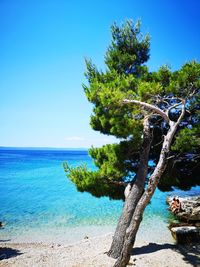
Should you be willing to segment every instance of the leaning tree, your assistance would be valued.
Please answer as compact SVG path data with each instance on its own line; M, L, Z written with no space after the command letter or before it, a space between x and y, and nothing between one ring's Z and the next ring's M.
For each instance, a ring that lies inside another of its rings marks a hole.
M119 143L106 145L100 148L91 148L89 152L97 168L95 171L88 170L85 165L70 169L66 162L64 166L68 176L76 185L79 191L86 191L98 197L105 196L115 199L125 199L124 206L113 239L108 255L117 258L115 266L126 266L130 258L130 251L133 246L138 228L142 219L142 215L152 196L157 186L162 190L168 190L175 186L187 189L200 183L198 178L200 151L200 64L194 61L189 62L183 65L180 70L172 71L167 66L163 66L156 72L150 72L145 64L149 60L150 41L148 35L142 35L140 29L140 21L135 24L131 21L127 21L120 27L115 24L111 27L112 35L112 41L105 55L105 71L99 70L90 60L86 60L86 77L89 83L83 86L88 99L93 105L93 113L91 117L91 127L95 130L108 135L113 135L119 139ZM154 162L155 167L149 164L150 160ZM125 198L123 193L125 190Z

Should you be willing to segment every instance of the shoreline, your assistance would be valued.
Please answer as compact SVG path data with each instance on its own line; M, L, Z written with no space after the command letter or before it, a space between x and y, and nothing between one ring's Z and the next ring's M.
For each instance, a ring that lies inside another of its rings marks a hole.
M12 234L10 235L6 232L2 236L2 233L0 239L5 240L7 240L7 243L13 243L22 244L27 243L25 244L32 243L40 243L50 245L48 244L53 244L72 245L78 243L84 239L86 237L93 238L107 234L113 232L115 228L116 227L112 225L110 226L93 225L90 225L86 226L78 226L62 228L51 228L31 229L27 230L21 233L17 233L14 237Z
M90 225L86 226L77 226L68 228L54 229L47 229L43 228L37 231L36 229L27 231L26 230L25 234L19 233L15 236L2 234L1 232L0 242L4 242L8 244L40 244L49 245L53 244L66 245L74 245L86 239L92 239L111 234L114 234L115 228L116 226L112 225L108 226L108 225ZM148 242L152 242L152 241L161 243L166 242L173 244L174 241L165 221L152 220L150 223L142 223L137 234L137 239L142 240Z
M69 267L110 267L114 265L115 260L107 256L106 253L109 249L112 239L113 232L108 234L82 240L73 244L61 244L51 243L47 244L41 243L14 243L0 242L0 266L5 267L29 267L27 266L42 267L48 266ZM185 246L178 246L169 242L156 242L142 239L138 237L131 257L130 264L137 267L172 267L185 267L200 266L200 245L183 247Z
M90 225L69 227L45 228L45 227L31 229L25 228L23 232L15 233L14 235L1 232L0 243L0 267L28 267L32 266L37 267L89 267L112 267L116 260L108 257L106 253L109 249L112 241L112 237L116 226L114 224L110 225ZM200 245L186 246L177 246L174 241L168 228L169 218L163 218L159 216L150 216L145 215L139 229L130 262L131 266L142 267L200 267Z
M50 227L30 228L23 228L19 231L9 232L5 224L5 229L1 229L1 240L7 240L7 243L33 243L54 244L52 243L67 245L71 245L77 243L81 241L86 237L93 238L106 235L114 232L115 230L116 224L111 224L109 225L87 225L68 227L56 227L54 228ZM152 242L167 242L172 243L174 242L169 229L168 228L169 223L168 220L161 219L159 216L154 216L146 218L145 219L145 215L140 227L137 236L138 239L143 240L145 235L145 241Z

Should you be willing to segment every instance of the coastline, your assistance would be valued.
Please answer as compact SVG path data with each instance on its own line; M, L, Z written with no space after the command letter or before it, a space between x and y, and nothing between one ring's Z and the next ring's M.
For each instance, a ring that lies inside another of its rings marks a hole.
M114 224L106 225L96 224L88 225L65 227L45 227L45 226L38 228L21 228L21 231L16 231L13 236L13 229L11 233L6 230L6 224L5 227L5 233L3 228L1 230L1 240L7 240L7 243L16 243L20 244L27 243L34 243L51 244L70 245L75 244L80 242L86 238L94 238L112 233L114 233L116 224L112 223ZM150 217L146 214L144 214L144 217L137 234L137 238L149 242L166 242L173 243L174 241L168 228L169 221L165 218L161 218L153 215Z
M115 260L107 256L106 253L109 249L114 231L104 227L95 228L89 227L79 229L85 236L78 240L62 239L50 238L47 240L40 238L41 242L35 242L34 238L25 239L21 242L17 242L17 239L5 240L0 240L0 266L5 267L27 267L31 266L38 267L54 266L63 267L110 267L114 265ZM139 230L130 263L132 266L141 267L172 267L185 267L200 266L200 245L187 246L177 246L171 236L170 232L167 228L167 223L164 221L152 220L150 224L144 223ZM75 235L75 228L71 228L71 232L72 236ZM55 233L52 232L52 238Z
M115 260L107 256L106 253L108 250L111 243L113 232L105 235L86 239L70 245L58 244L30 243L12 243L0 242L0 258L1 256L0 266L5 267L26 267L30 266L39 267L52 266L65 267L109 267L113 266ZM146 266L147 267L181 267L185 267L200 266L200 261L199 256L200 250L200 246L193 246L189 247L177 246L175 244L168 242L150 242L140 238L137 238L135 246L133 250L133 254L130 261L130 265L138 267Z
M86 193L79 193L70 181L65 178L60 163L67 159L75 166L82 161L86 162L91 166L91 159L84 153L53 152L45 151L21 151L17 151L2 154L3 163L1 173L2 185L0 197L2 205L1 209L3 226L0 232L0 266L11 267L47 266L76 267L100 266L105 267L113 266L115 261L105 254L109 249L122 204L118 201L111 201L106 197L98 199ZM167 193L161 193L158 189L150 204L145 211L144 217L138 233L134 251L131 261L134 266L148 267L173 266L178 267L195 266L197 259L195 248L189 248L180 251L175 245L170 232L167 227L171 218L170 214L167 210L166 199ZM194 187L192 192L199 191Z

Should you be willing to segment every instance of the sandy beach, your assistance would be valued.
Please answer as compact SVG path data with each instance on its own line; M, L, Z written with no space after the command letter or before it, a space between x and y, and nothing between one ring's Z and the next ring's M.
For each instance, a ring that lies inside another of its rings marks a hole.
M112 233L98 237L88 238L71 245L60 244L28 243L8 243L0 241L0 266L8 267L12 266L21 267L29 266L40 267L48 266L69 267L109 267L113 266L115 260L114 260L106 255L112 240ZM183 267L200 266L200 245L197 245L188 247L178 246L169 242L158 242L154 243L140 239L136 241L135 247L132 252L132 256L129 264L133 266L144 267L142 266L149 267Z

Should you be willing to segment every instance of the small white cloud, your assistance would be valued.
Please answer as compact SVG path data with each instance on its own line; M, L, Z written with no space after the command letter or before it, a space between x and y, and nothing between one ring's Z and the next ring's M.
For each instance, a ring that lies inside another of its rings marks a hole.
M69 137L65 137L64 140L67 141L84 141L85 139L85 138L77 136L73 136Z

